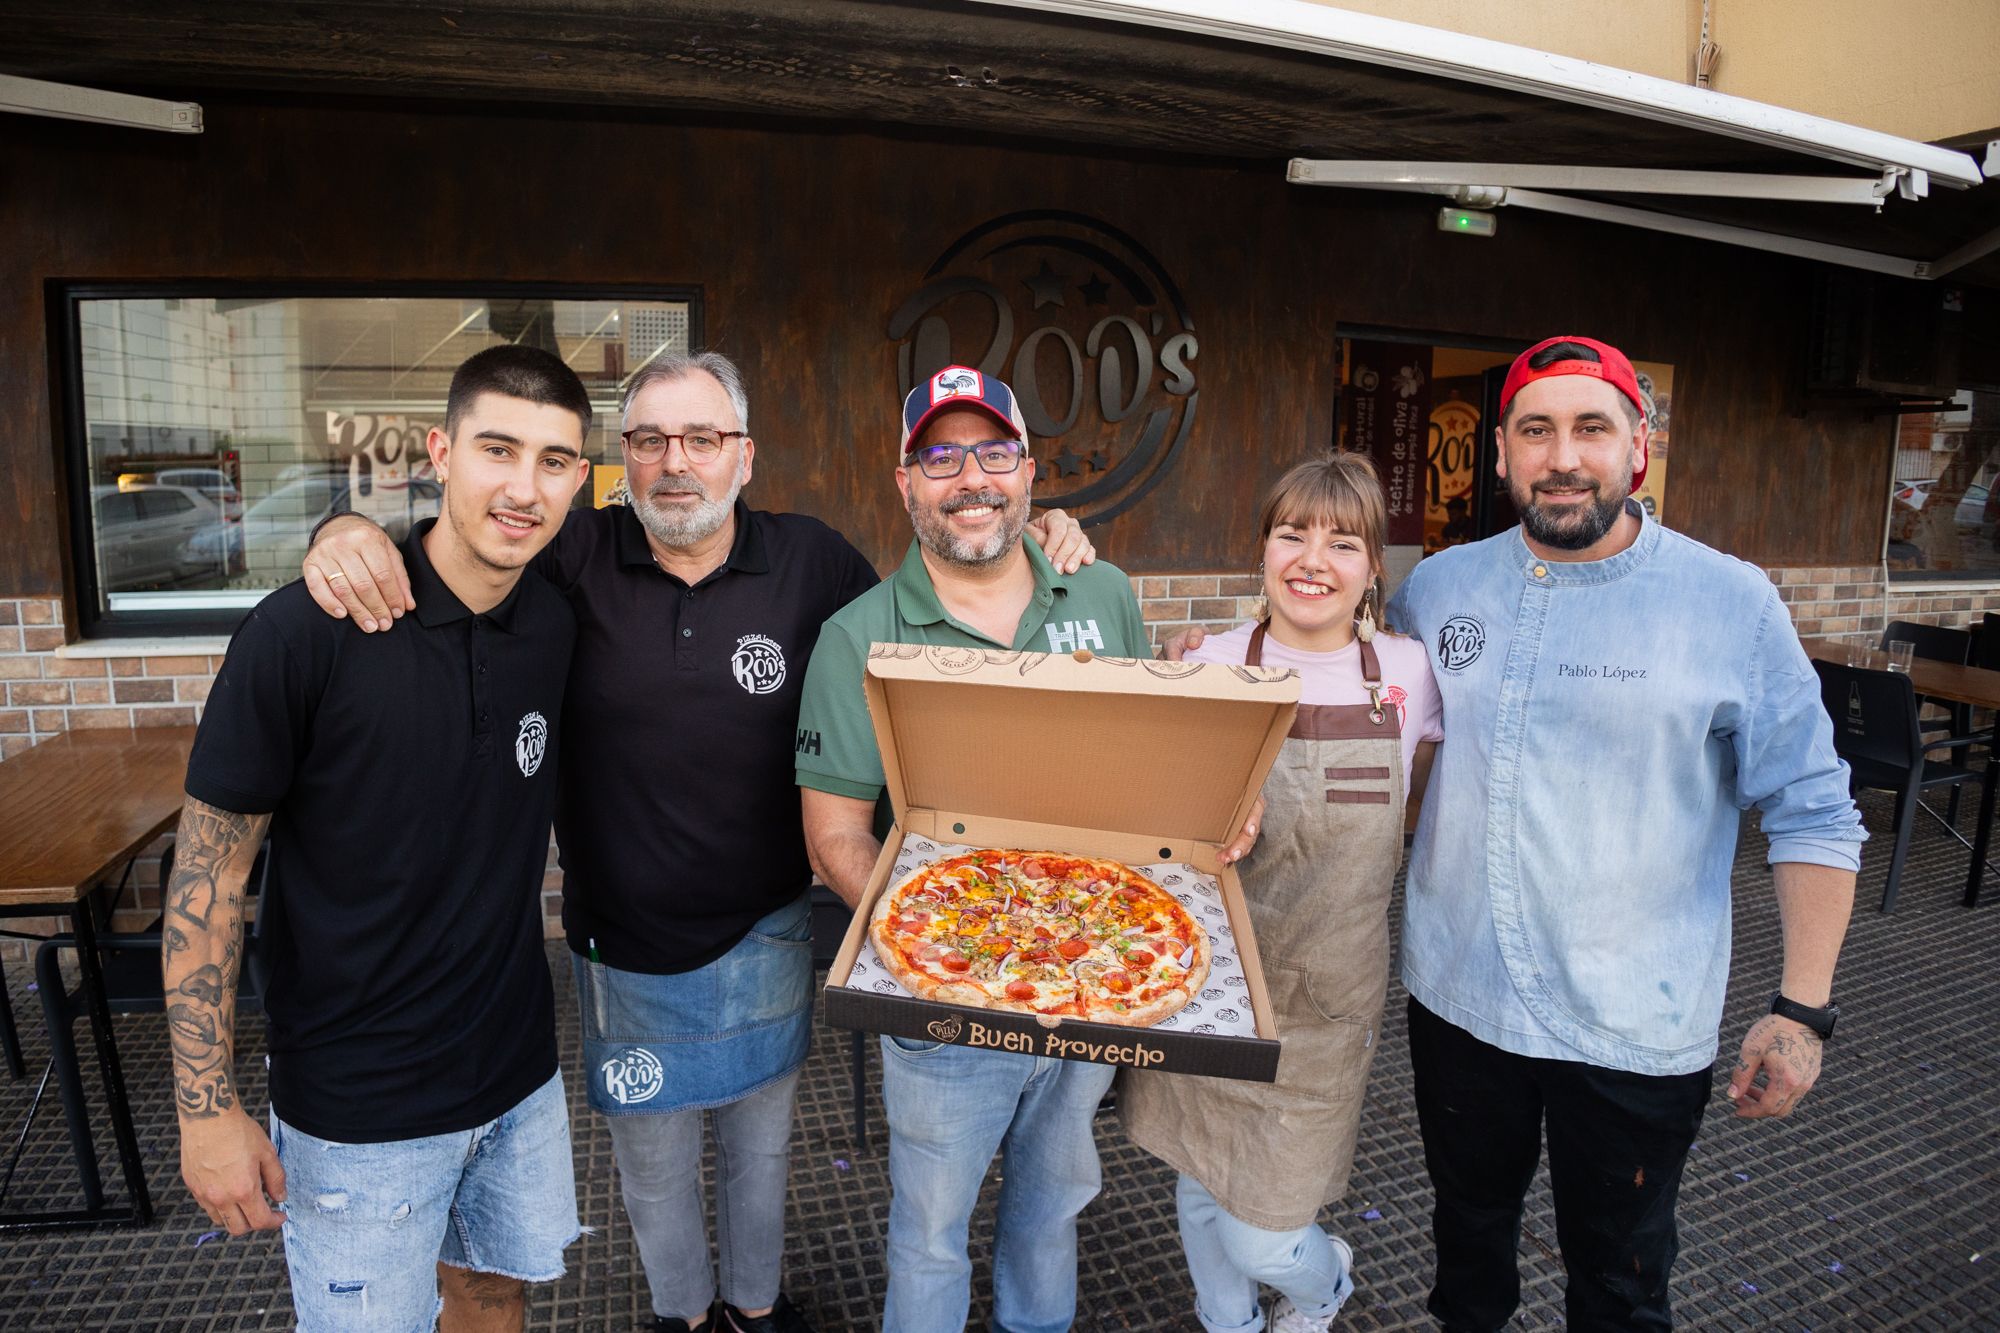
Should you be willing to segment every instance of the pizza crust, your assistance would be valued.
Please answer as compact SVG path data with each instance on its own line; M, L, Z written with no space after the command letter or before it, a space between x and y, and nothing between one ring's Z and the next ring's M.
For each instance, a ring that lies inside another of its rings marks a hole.
M1192 998L1192 993L1187 987L1178 987L1166 994L1122 1012L1108 1006L1101 1012L1093 1012L1090 1016L1091 1021L1124 1026L1146 1027L1151 1026L1180 1011Z

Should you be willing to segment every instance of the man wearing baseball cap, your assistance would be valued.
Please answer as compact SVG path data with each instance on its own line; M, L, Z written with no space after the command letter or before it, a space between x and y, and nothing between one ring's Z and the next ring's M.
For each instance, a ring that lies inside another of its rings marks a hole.
M1502 389L1498 468L1521 518L1518 529L1426 558L1389 603L1389 620L1428 646L1447 723L1407 873L1403 958L1417 1107L1433 1186L1437 1270L1428 1306L1449 1331L1502 1329L1518 1304L1517 1246L1523 1203L1546 1134L1572 1330L1668 1329L1678 1181L1710 1096L1729 961L1732 869L1742 808L1759 809L1783 919L1784 959L1769 1012L1748 1029L1726 1088L1738 1118L1786 1117L1813 1084L1836 1016L1830 989L1864 839L1812 669L1777 593L1761 571L1662 527L1628 497L1647 466L1648 404L1629 360L1604 342L1569 336L1542 341L1515 360Z
M796 763L808 848L815 870L848 904L857 906L881 847L874 816L886 781L863 694L863 671L871 643L892 642L1051 652L1088 648L1110 656L1150 656L1146 634L1128 577L1102 560L1063 576L1021 535L1035 469L1022 419L1008 385L965 366L949 366L920 383L904 400L895 476L916 534L901 568L828 620L813 651L800 708ZM993 1156L1005 1152L993 1248L994 1326L1020 1333L1061 1333L1075 1316L1077 1216L1101 1186L1092 1117L1113 1076L1113 1067L884 1036L883 1095L891 1132L885 1333L957 1333L965 1327L970 1297L969 1220Z

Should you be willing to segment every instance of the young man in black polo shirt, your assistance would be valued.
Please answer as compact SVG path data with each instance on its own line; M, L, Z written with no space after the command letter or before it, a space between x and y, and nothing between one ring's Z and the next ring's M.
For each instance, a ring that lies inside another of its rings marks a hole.
M234 1234L282 1225L296 1311L304 1330L423 1329L440 1314L446 1331L521 1328L523 1281L553 1280L578 1229L565 1100L557 1067L552 994L541 938L539 893L556 793L556 752L576 620L565 598L526 567L554 535L588 470L581 454L592 411L580 381L553 355L506 345L475 354L453 375L444 427L426 442L444 492L441 516L417 525L403 548L420 609L393 633L370 635L318 612L301 582L272 593L239 628L211 693L193 752L166 911L163 956L185 1182L211 1218ZM268 826L274 860L261 947L269 949L271 1135L245 1114L233 1081L233 1020L245 879Z
M752 510L740 498L756 458L740 372L720 354L703 353L655 357L627 385L623 420L631 504L575 514L537 566L567 593L580 621L563 750L564 788L556 825L564 870L564 920L576 967L591 1105L609 1117L623 1196L650 1286L656 1330L676 1333L714 1323L720 1333L801 1333L809 1326L780 1290L785 1195L794 1093L810 1035L809 867L792 768L801 681L823 621L877 581L870 563L834 530L814 518ZM329 524L306 558L307 581L326 610L385 625L410 593L390 578L397 560L380 530L356 517ZM699 1172L705 1111L730 1168L717 1190L722 1285L718 1304ZM1050 523L1050 560L1066 569L1092 557L1072 519Z

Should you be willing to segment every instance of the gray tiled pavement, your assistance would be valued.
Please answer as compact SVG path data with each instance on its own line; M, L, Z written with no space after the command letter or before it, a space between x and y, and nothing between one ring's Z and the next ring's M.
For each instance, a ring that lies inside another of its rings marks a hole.
M1896 915L1873 911L1886 861L1887 802L1870 796L1863 805L1874 833L1837 987L1846 1015L1819 1087L1794 1122L1741 1124L1712 1108L1685 1177L1674 1299L1682 1328L1727 1330L2000 1329L2000 884L1975 912L1957 906L1966 854L1933 826L1919 825L1916 856ZM38 1330L267 1329L290 1327L285 1269L276 1239L216 1240L178 1183L162 1018L135 1015L116 1020L159 1215L152 1227L0 1239L0 1327ZM861 1150L850 1135L848 1034L821 1029L802 1093L795 1143L787 1290L824 1331L872 1328L879 1316L888 1187L875 1054L869 1054L869 1147ZM1360 1290L1338 1326L1361 1330L1426 1329L1428 1193L1411 1103L1398 988L1372 1082L1351 1196L1325 1220L1355 1243ZM1084 1217L1080 1329L1197 1330L1173 1225L1170 1174L1123 1140L1109 1117L1099 1119L1107 1189ZM573 1106L580 1203L592 1233L574 1247L570 1276L533 1296L531 1328L630 1330L646 1312L643 1278L616 1198L608 1133L578 1098ZM1778 928L1759 836L1747 831L1738 860L1736 945L1724 1043L1730 1050L1777 976ZM1521 1249L1524 1297L1516 1328L1559 1327L1562 1283L1544 1174L1531 1197ZM46 1107L31 1134L11 1205L75 1206L60 1116ZM45 1050L35 1001L18 967L9 975L34 1074ZM34 1076L0 1084L0 1132L10 1146ZM255 1023L247 1024L241 1060L251 1105L263 1104ZM983 1211L972 1236L976 1256L990 1247L990 1213ZM975 1320L985 1318L985 1264L976 1275ZM575 1051L574 1012L564 1013L566 1057ZM567 991L567 966L553 945L559 996Z

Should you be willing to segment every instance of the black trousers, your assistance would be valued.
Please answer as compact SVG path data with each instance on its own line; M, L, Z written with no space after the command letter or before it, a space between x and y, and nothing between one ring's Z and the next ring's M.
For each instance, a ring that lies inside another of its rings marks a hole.
M1416 1101L1429 1173L1437 1195L1433 1223L1438 1269L1427 1307L1451 1333L1485 1333L1505 1327L1519 1303L1518 1244L1524 1201L1540 1156L1545 1120L1559 1244L1567 1274L1566 1323L1574 1333L1671 1329L1667 1280L1678 1249L1674 1212L1683 1168L1712 1090L1710 1070L1670 1077L1635 1074L1582 1063L1517 1056L1483 1042L1411 1000L1408 1012Z

